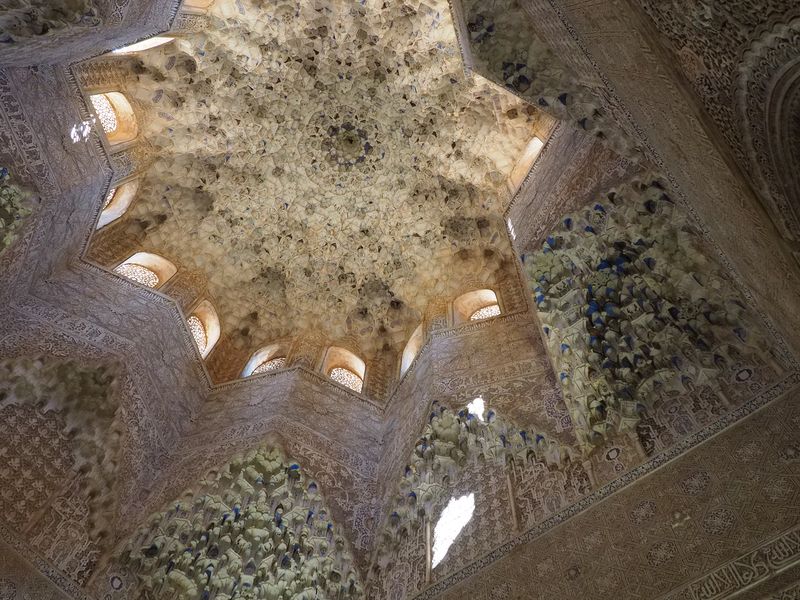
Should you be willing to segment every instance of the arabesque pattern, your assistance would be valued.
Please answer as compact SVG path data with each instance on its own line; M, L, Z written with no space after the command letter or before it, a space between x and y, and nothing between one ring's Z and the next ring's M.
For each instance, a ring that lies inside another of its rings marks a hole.
M451 498L477 491L475 520L481 524L466 529L460 537L461 560L480 556L516 528L510 513L513 499L508 496L506 468L509 463L527 464L538 461L556 470L569 467L579 457L573 449L533 431L521 430L489 410L484 420L464 409L456 413L434 401L425 431L416 443L410 462L406 466L396 494L390 502L389 514L378 541L370 588L371 598L402 598L402 589L407 593L425 582L418 580L409 582L394 590L391 582L397 583L397 571L416 570L414 566L425 553L430 540L415 547L408 547L406 539L425 539L424 529L430 525ZM453 563L445 561L438 571L444 573L453 568Z

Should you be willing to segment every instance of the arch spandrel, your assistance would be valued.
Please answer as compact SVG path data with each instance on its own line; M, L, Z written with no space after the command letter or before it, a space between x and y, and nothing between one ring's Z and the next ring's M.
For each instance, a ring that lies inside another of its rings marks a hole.
M192 486L162 508L119 549L108 568L126 573L123 585L129 589L157 595L168 591L192 597L199 593L230 595L236 587L291 598L322 591L334 597L362 598L360 579L355 562L349 550L351 546L330 514L319 484L307 476L300 462L287 458L280 449L264 444L263 439L255 448L236 455L209 469ZM188 561L183 556L187 544L194 548Z
M543 519L569 500L575 500L590 490L589 466L575 449L530 429L521 429L498 414L492 406L474 403L452 410L435 400L431 405L426 421L405 464L393 479L378 534L369 582L371 594L390 594L391 590L402 589L407 597L411 597L432 583L446 578L449 574L517 534L521 528L531 526L531 520ZM435 560L432 553L437 522L449 500L473 495L475 509L456 535L447 553ZM565 485L564 497L556 500L541 513L536 514L529 509L540 504L525 497L526 490ZM522 470L527 470L524 482L519 476Z
M217 442L210 445L204 444L201 436L188 445L188 449L178 455L162 479L163 487L148 505L152 511L169 504L171 498L179 498L184 489L191 489L210 472L222 469L238 456L256 451L261 448L272 448L300 464L302 468L318 485L321 493L326 499L327 506L353 552L358 569L365 571L373 538L374 518L371 498L374 494L374 482L352 458L348 458L348 451L338 448L326 448L331 443L311 430L297 425L283 417L273 417L257 434L241 432L224 444ZM227 431L229 436L236 433Z

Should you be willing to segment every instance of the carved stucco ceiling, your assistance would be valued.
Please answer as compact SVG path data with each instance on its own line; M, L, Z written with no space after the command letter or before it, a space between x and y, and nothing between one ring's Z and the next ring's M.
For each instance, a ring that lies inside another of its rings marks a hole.
M353 335L367 356L385 346L401 348L431 297L456 294L467 278L489 282L513 257L501 215L508 176L530 139L548 127L544 117L535 109L478 78L465 75L449 9L445 1L283 2L264 4L245 1L217 4L208 30L145 54L132 94L148 111L143 131L160 156L143 181L131 224L148 248L207 274L224 328L239 346L251 347L287 335L316 328L331 338Z

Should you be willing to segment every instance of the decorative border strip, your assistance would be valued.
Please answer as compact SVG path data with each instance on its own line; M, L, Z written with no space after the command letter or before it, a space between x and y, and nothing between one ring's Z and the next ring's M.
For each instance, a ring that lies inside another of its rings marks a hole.
M482 569L511 553L517 547L535 540L559 525L583 512L593 505L626 488L640 479L677 458L778 398L800 386L800 372L794 372L761 393L737 409L729 413L707 427L684 439L641 465L632 469L617 479L607 484L570 506L500 546L488 554L474 561L465 567L427 588L415 597L415 600L426 600L434 598L448 589L472 576Z
M292 436L287 433L294 429L298 439L305 440L320 438L326 441L334 448L338 449L338 454L330 453L326 456L331 460L362 476L364 480L373 483L377 483L377 463L357 460L361 455L340 444L324 433L311 428L279 413L263 421L238 424L222 431L226 433L236 432L237 436L230 436L223 438L215 445L199 444L191 446L172 457L180 464L194 460L196 456L210 451L221 452L231 451L234 456L239 446L261 443L271 436L277 437L283 445L284 453L290 454L289 447L292 443ZM167 494L163 498L159 496L158 504L164 504L172 500L165 491L169 482L163 482L164 484L160 494ZM183 441L190 442L202 437L202 432L185 437Z
M461 25L466 20L461 18L464 13L460 0L448 0L448 4L451 20L454 27L456 41L462 60L463 69L466 76L471 76L474 72L474 62L472 59L471 49L469 45L469 38L465 42L462 38L465 32L462 29Z
M779 591L762 600L796 600L800 599L800 582L793 583Z
M79 112L83 119L90 120L94 117L89 107L89 94L84 94L79 82L79 76L76 71L79 65L88 61L79 61L64 69L66 83L76 98ZM107 197L116 176L112 162L110 149L96 127L92 127L90 132L93 147L99 154L108 173L106 182L103 188L103 198ZM84 233L78 257L81 262L94 265L86 258L91 240L96 232L95 226L102 211L102 203L99 198L93 212L92 227Z
M30 564L44 577L61 591L69 595L75 600L95 600L87 594L83 589L68 576L54 566L38 552L17 536L15 532L0 521L0 539L16 551L19 557Z
M174 24L177 19L183 0L172 0L169 9L169 15L167 20L168 28L163 30L159 27L139 37L135 38L135 41L126 45L132 45L156 36L172 31ZM113 51L120 46L113 46L107 48L103 47L97 48L90 54L77 60L70 64L70 69L80 63L88 61Z
M526 310L511 313L503 314L491 318L478 321L473 321L458 325L454 327L432 331L430 335L431 338L449 338L456 337L461 334L474 332L486 328L491 324L511 322L518 322L523 320L531 314Z
M800 562L800 523L792 528L711 571L689 583L659 597L660 600L677 600L690 597L694 600L718 600L743 591L769 579L773 576Z

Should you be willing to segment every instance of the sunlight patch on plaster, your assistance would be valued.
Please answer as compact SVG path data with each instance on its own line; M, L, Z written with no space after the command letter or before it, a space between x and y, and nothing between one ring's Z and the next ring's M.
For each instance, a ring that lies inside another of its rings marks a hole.
M459 534L471 519L475 509L474 492L456 499L452 498L443 511L435 527L434 534L432 568L436 567L444 558Z
M485 403L482 396L478 396L471 402L467 405L467 409L469 413L475 415L480 421L484 421L485 407Z
M82 141L86 141L91 132L94 119L90 120L86 120L73 125L70 131L70 137L73 143L78 143Z
M157 36L117 49L112 51L112 53L117 54L133 53L147 50L152 48L157 47L172 41L173 37L161 36Z

